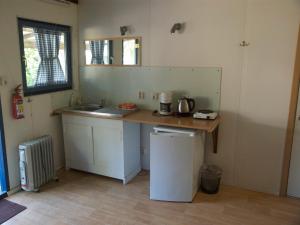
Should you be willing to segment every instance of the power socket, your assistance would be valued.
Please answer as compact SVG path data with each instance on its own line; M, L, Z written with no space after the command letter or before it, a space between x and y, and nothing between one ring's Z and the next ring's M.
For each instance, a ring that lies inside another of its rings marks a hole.
M159 98L159 93L155 92L153 92L152 95L152 99L153 101L157 101Z
M138 99L145 99L145 93L143 91L139 91L138 94Z

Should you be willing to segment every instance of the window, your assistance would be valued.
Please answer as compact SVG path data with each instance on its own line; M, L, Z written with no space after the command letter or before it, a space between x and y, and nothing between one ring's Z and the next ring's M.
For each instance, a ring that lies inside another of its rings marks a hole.
M134 39L124 39L123 42L123 65L134 65L138 64L138 60L137 56L138 52L138 40Z
M69 26L59 25L35 21L19 18L18 21L19 27L20 45L23 83L24 95L27 96L64 90L68 89L72 89L72 78L71 55L71 30Z
M112 52L113 44L112 40L91 40L89 41L85 41L86 48L85 50L86 60L86 64L90 65L91 64L106 64L104 65L112 64L113 55Z

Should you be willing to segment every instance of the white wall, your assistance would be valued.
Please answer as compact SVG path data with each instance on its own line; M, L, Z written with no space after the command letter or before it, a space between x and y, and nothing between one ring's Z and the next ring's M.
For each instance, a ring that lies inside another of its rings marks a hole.
M220 153L216 156L209 154L210 161L214 160L225 170L224 179L227 183L234 183L233 158L233 152L235 141L236 114L228 113L237 111L239 96L239 92L242 56L242 51L238 44L243 38L244 25L243 16L243 9L244 5L243 1L237 0L216 1L202 0L191 0L187 1L175 0L153 1L155 0L128 0L124 1L118 0L107 1L87 0L79 3L79 22L80 56L81 65L84 65L84 47L83 42L85 38L93 38L105 36L114 36L119 35L119 27L122 25L132 25L134 32L130 35L138 35L142 36L142 64L145 66L223 66L223 74L222 91L222 100L221 107L223 112L224 120L220 134ZM171 26L176 22L186 22L185 33L178 35L170 35ZM144 147L148 156L149 147L146 143ZM227 57L230 52L231 56Z
M131 35L142 35L142 64L148 66L223 66L223 73L221 101L222 121L219 137L219 153L215 155L211 153L207 154L208 161L220 165L224 170L224 183L243 187L255 190L278 194L283 148L288 110L288 106L297 35L300 16L300 6L298 0L157 0L81 0L79 6L80 65L84 66L84 39L119 35L119 27L123 25L131 25L134 29ZM170 35L170 28L176 22L186 22L186 28L183 34ZM246 48L239 47L239 43L244 40L250 41L251 45Z
M72 26L72 40L73 68L74 86L78 88L78 51L77 53L78 40L77 5L69 5L51 4L38 0L0 0L0 28L1 32L0 39L0 77L6 79L8 83L4 86L0 86L0 91L2 103L8 166L10 185L11 189L19 186L18 144L26 140L42 135L49 134L53 136L54 145L55 167L60 169L64 164L64 157L62 137L61 124L60 118L50 116L54 106L67 103L70 93L70 91L42 95L30 97L31 103L27 102L28 98L25 98L25 119L17 120L12 119L11 112L11 95L15 87L22 82L19 42L17 23L17 17L21 17L36 20L68 25Z

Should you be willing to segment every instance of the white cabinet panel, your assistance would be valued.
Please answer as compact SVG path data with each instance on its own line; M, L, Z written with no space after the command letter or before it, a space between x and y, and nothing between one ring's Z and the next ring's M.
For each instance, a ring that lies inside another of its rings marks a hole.
M118 128L111 128L104 126L94 126L93 130L94 150L96 166L96 171L104 175L113 177L123 179L124 175L124 169L123 146L122 142L123 138L123 131Z
M136 171L141 169L141 163L140 148L141 150L140 143L140 124L136 123L132 123L124 122L123 124L123 128L124 132L123 134L124 156L124 168L125 176L126 180L130 180L136 173Z
M127 123L120 120L115 120L78 116L64 114L63 117L64 137L66 160L66 167L111 177L123 180L123 184L127 183L136 176L141 169L140 160L140 125L136 123Z
M91 126L87 125L77 124L73 124L66 123L64 126L64 136L66 151L66 156L67 166L72 168L86 171L90 171L94 163L93 145L92 140L92 130Z

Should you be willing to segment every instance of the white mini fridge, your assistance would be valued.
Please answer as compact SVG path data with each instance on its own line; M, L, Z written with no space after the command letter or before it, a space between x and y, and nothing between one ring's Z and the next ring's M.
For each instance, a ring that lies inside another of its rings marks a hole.
M156 126L150 136L150 199L154 200L183 202L192 202L193 199L198 190L200 183L200 171L204 158L204 146L205 134L204 132L191 129L183 129L160 126Z

